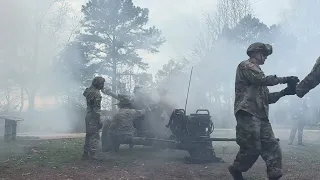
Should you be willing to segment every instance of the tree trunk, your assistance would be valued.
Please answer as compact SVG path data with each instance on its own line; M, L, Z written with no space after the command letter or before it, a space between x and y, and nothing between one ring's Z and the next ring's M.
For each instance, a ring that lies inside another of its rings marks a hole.
M34 77L37 77L37 64L38 60L39 44L39 40L40 28L41 24L40 23L36 23L36 31L35 40L34 51L34 55L33 60L34 60L33 64L34 68L35 68L33 72ZM35 104L36 88L34 87L35 85L34 83L30 83L32 84L31 87L30 92L28 94L28 98L29 104L28 111L32 111L31 112L35 110Z
M20 94L21 100L21 102L19 111L22 112L24 107L24 91L23 87L20 87L20 91L21 95Z
M113 73L112 80L112 92L118 93L117 92L117 75L116 77L117 71L117 67L115 59L113 59L113 64L112 69ZM116 111L116 106L114 104L116 103L116 99L112 98L112 113L114 114Z
M112 51L113 49L112 58L112 73L113 71L112 80L112 92L117 93L117 55L116 44L116 40L114 36L113 35L112 41L113 41L112 43L113 47ZM113 115L114 114L116 113L116 105L113 105L116 103L116 99L112 98L111 103L112 101L112 107L111 111Z
M11 94L10 89L8 86L7 89L6 92L7 90L6 101L7 101L6 110L7 111L9 112L11 107L11 99L10 92Z
M30 111L31 112L35 110L35 102L36 90L33 89L29 92L28 97L29 104L28 111Z

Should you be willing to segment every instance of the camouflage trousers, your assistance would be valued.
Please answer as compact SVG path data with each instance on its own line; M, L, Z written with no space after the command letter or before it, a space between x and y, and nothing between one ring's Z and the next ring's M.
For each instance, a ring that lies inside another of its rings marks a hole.
M282 176L282 154L280 146L278 141L275 137L270 123L268 119L260 119L255 117L248 113L241 111L236 116L237 123L236 130L236 141L240 148L240 149L233 164L234 167L241 172L245 172L249 170L257 160L260 155L266 163L267 169L267 173L269 178L278 178Z
M293 143L296 133L299 135L297 135L298 141L298 143L302 143L303 132L304 126L303 124L299 124L298 122L294 122L294 124L291 129L289 140L289 143Z
M119 149L120 144L125 143L123 142L128 142L128 140L132 139L133 135L129 133L117 133L110 130L108 130L106 138L107 138L106 145L106 150L109 151L111 150L118 151Z
M86 134L84 148L84 152L92 154L96 154L95 153L98 147L100 139L100 135L99 132L92 132L88 133L88 131Z

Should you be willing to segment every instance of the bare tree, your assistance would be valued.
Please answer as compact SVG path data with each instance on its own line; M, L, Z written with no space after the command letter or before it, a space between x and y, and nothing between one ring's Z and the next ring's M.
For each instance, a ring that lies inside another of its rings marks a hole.
M74 10L66 0L31 0L27 3L20 0L14 0L10 1L0 2L1 8L0 24L3 28L0 36L3 41L0 44L0 52L1 74L3 78L10 78L16 83L12 86L20 86L20 94L16 89L12 96L20 96L20 112L23 108L26 97L29 102L29 110L34 109L34 100L41 85L46 85L51 83L43 84L45 80L52 76L52 69L57 56L59 53L72 38L78 27L81 16ZM7 91L13 89L10 87L5 87L1 89ZM27 7L22 9L19 7Z
M198 43L193 50L193 54L195 59L202 60L206 55L213 47L216 41L221 34L225 28L234 28L240 20L247 15L252 13L252 9L249 0L219 0L215 11L204 14L204 19L203 30L200 34L198 38Z

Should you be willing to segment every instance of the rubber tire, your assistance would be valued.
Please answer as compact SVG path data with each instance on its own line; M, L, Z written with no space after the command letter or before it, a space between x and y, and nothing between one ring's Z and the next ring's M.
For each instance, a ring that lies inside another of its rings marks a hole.
M132 150L134 145L133 144L129 144L129 149Z

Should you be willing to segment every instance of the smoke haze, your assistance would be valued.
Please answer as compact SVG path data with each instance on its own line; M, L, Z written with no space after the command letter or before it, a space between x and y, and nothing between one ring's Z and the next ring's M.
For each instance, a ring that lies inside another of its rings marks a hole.
M190 70L194 66L187 108L188 113L192 113L201 108L209 109L218 127L224 127L233 128L235 123L233 115L234 81L236 67L239 62L248 58L245 52L249 44L258 41L273 44L274 52L262 67L266 75L275 74L279 76L297 75L301 80L309 73L318 55L318 43L320 39L318 18L320 5L318 2L290 0L279 3L264 0L257 2L243 0L236 4L225 6L227 10L219 12L217 6L223 1L215 1L204 0L199 4L189 0L184 3L171 1L147 2L140 0L135 0L133 4L150 9L150 23L163 31L163 35L167 40L157 54L142 53L143 61L149 63L150 68L146 72L152 74L153 78L145 78L150 82L150 87L162 87L168 89L167 102L176 108L184 108L187 92ZM82 15L80 8L85 2L60 0L56 1L48 0L13 0L0 2L1 41L0 46L1 80L1 107L3 112L19 112L25 119L19 127L19 132L48 132L52 133L71 132L83 128L84 98L81 94L85 87L77 78L71 78L69 73L78 76L78 62L70 61L71 72L65 73L64 67L59 61L68 44L74 40L79 30L79 25ZM274 124L287 125L291 123L290 118L301 104L301 100L294 96L282 98L277 104L271 105L270 118ZM318 92L320 88L315 88L304 98L308 106L306 114L310 125L318 123L319 97ZM226 20L226 13L231 13L231 6L246 7ZM75 50L68 54L68 59L81 59L79 51ZM105 97L103 103L103 109L110 111L110 98ZM171 67L159 75L158 70L165 70L161 67L167 63L173 60ZM275 87L270 87L270 91L278 91L285 87L280 85ZM131 83L124 92L131 93L135 83ZM154 91L152 96L155 101L160 101L158 94ZM35 106L29 105L33 103L33 98ZM160 82L161 78L167 79Z

